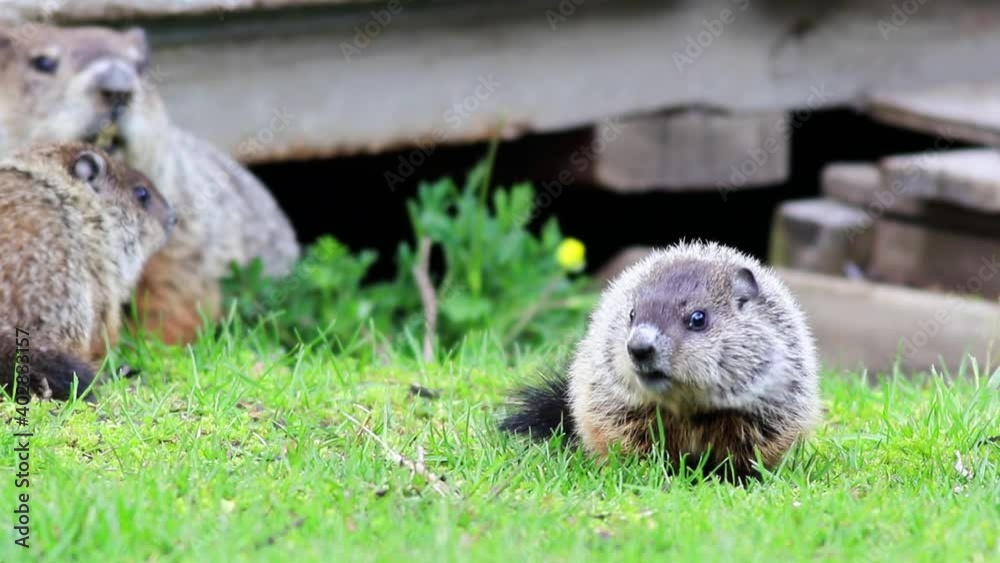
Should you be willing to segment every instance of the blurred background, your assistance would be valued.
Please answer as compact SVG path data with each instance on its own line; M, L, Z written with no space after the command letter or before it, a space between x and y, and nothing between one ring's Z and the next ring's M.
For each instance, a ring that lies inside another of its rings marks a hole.
M897 365L921 370L940 360L955 366L967 351L986 359L1000 327L1000 158L993 148L1000 136L1000 5L990 1L864 0L816 3L755 0L694 1L508 0L81 0L73 2L13 0L0 3L0 17L145 28L155 53L151 76L177 124L229 151L259 175L289 214L303 244L331 234L352 249L373 248L379 257L366 275L374 281L392 276L394 251L412 232L407 206L421 182L451 176L460 179L487 154L490 142L499 139L492 184L504 186L526 181L535 185L531 229L556 216L563 233L585 243L588 272L603 280L649 249L685 238L713 239L739 248L778 267L808 310L828 365L886 371Z

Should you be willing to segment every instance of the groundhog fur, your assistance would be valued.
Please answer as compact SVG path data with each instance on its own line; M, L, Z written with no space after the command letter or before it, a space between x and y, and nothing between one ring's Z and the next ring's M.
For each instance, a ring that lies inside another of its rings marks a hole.
M758 456L766 468L775 468L795 441L810 431L821 418L817 353L804 315L791 294L774 273L749 256L715 243L683 243L655 252L626 270L606 289L589 322L585 337L577 344L569 370L516 393L513 412L500 424L504 430L543 439L560 430L591 454L603 459L611 448L647 454L657 447L676 469L678 460L691 467L704 461L706 470L736 481L759 475Z
M260 257L266 274L277 277L289 273L301 250L289 221L268 191L250 172L221 151L172 125L155 87L160 79L150 71L150 51L144 34L139 28L121 32L95 27L67 28L27 24L17 27L0 27L0 154L40 143L77 141L96 142L150 177L181 217L170 243L147 264L138 293L139 313L144 325L170 343L186 343L195 337L204 315L214 320L220 313L220 282L233 262L243 266Z
M29 391L44 398L69 399L74 373L79 380L78 391L86 390L94 378L94 366L102 360L108 347L117 341L122 303L130 298L146 261L166 243L177 217L149 179L96 148L79 143L38 147L0 160L0 237L4 242L4 252L0 256L0 334L0 383L10 393L16 356L23 356ZM17 350L22 335L28 340L27 352Z

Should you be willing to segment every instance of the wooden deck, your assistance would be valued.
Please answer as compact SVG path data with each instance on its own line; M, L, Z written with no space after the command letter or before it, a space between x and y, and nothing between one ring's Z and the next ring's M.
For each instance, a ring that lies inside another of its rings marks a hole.
M854 0L824 4L824 17L817 18L812 4L685 0L674 2L589 0L569 11L556 0L503 2L401 0L397 12L386 18L389 0L86 0L56 3L16 0L2 4L0 17L44 17L63 22L90 21L146 25L155 48L161 89L177 122L248 161L327 156L487 139L501 130L507 137L586 126L611 116L635 116L675 108L706 107L735 114L798 111L805 120L813 109L862 104L874 93L912 90L959 80L979 82L1000 74L1000 5L969 1L922 6L919 13L894 30L880 29L879 20L890 21L893 2Z
M873 117L887 123L923 132L940 137L943 146L957 140L996 146L1000 146L1000 82L980 82L947 84L920 90L888 93L873 96L870 107Z
M177 16L217 15L227 13L249 12L257 10L271 10L309 6L353 5L372 4L378 0L75 0L71 1L35 0L5 0L0 7L0 17L7 19L50 19L63 23L93 22L97 21L116 22L127 19L153 19Z

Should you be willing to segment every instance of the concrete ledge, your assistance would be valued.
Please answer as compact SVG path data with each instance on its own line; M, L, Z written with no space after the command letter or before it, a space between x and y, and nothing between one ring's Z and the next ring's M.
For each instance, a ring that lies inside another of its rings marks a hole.
M890 372L898 359L905 372L925 371L943 364L953 371L969 353L982 365L994 344L1000 347L1000 305L983 300L858 281L853 281L789 270L778 271L800 301L814 330L824 365L852 370L867 368L870 373Z

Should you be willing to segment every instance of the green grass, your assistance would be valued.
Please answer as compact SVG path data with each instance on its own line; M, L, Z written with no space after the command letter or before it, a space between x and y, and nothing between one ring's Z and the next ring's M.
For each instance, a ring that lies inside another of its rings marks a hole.
M1000 443L988 439L1000 434L1000 379L969 368L963 379L895 377L871 388L857 375L826 374L823 390L829 412L825 425L775 473L742 489L693 476L673 477L653 460L613 459L603 467L554 442L532 445L496 432L505 392L557 359L565 349L503 354L489 336L471 336L450 357L429 365L412 360L412 347L354 351L353 360L319 345L297 353L275 356L266 331L243 333L235 327L185 350L142 344L114 356L144 370L139 380L114 381L103 389L100 405L31 403L31 553L13 545L12 534L0 541L0 561L201 561L501 561L809 561L1000 561ZM15 501L13 437L0 433L0 507L8 533ZM461 499L438 494L424 479L389 461L386 450L360 427L369 428L404 457L423 460ZM436 391L436 400L413 395L411 383ZM0 411L11 429L15 405L5 402ZM956 470L956 451L966 471Z

